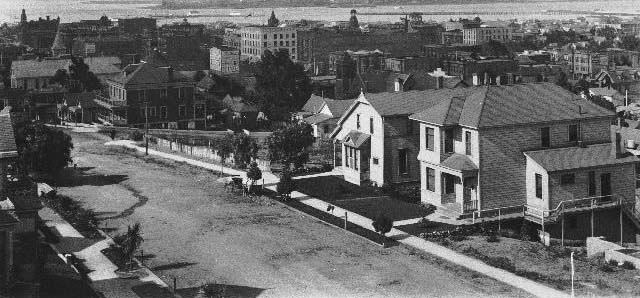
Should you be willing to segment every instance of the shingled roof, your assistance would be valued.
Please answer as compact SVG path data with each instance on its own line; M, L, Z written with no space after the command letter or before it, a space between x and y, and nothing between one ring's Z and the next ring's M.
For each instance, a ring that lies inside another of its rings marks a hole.
M614 117L615 113L592 103L552 83L531 83L525 84L494 86L485 86L461 89L472 90L460 97L464 99L458 122L459 125L478 128L528 124L592 118ZM410 116L411 119L435 124L444 125L445 121L440 114L448 115L457 114L461 103L447 105L450 109L445 112L446 103L438 105L434 104ZM441 93L439 101L451 100L443 96L452 96ZM432 107L437 110L429 111ZM453 124L449 122L445 124Z
M125 86L125 87L133 85L149 85L164 84L172 82L192 82L192 80L176 71L172 70L171 68L155 67L147 63L142 63L138 64L133 64L126 67L122 73L112 80Z
M612 152L613 143L605 143L603 144L596 144L585 147L573 147L524 152L525 155L529 157L549 172L601 166L606 165L612 165L637 162L638 158L634 155L628 154L618 159Z

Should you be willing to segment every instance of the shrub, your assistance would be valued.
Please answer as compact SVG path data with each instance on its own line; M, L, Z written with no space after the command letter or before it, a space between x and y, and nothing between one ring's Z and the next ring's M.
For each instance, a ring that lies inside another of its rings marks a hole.
M383 213L380 213L377 217L373 222L372 225L375 231L379 233L383 236L387 233L390 232L393 227L393 220L387 216Z
M516 270L515 266L508 258L504 257L489 257L486 259L486 263L492 266L512 272L515 272Z
M531 231L529 223L528 224L527 220L523 220L520 232L520 239L524 241L531 241L531 237L530 235Z
M452 235L448 238L451 240L455 242L458 242L463 241L468 239L469 238L465 235Z
M431 221L424 217L420 219L418 223L419 227L422 228L426 229L432 227L434 225Z
M423 202L421 204L420 202L420 207L421 211L425 212L428 215L433 214L437 208L437 207L432 204Z
M627 261L623 261L625 262L620 266L624 269L633 270L635 269L635 265L631 262Z
M129 135L129 138L134 141L142 141L144 137L144 135L141 131L137 130L133 130Z
M294 182L291 176L291 174L289 170L284 170L281 175L280 180L278 183L276 187L277 189L277 193L286 200L290 197L291 192L294 190L295 186Z
M598 269L603 272L610 273L615 272L615 268L610 265L605 263L606 264L601 264Z
M495 234L490 234L490 235L486 237L486 241L492 243L499 242L500 240L500 238Z
M609 265L614 266L619 266L619 264L617 260L612 259L611 258L608 262Z

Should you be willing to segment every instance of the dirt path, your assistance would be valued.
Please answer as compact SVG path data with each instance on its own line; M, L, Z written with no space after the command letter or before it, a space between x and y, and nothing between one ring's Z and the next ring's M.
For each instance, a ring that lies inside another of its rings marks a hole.
M74 181L81 181L60 188L59 192L82 202L97 213L101 219L101 226L112 234L123 232L127 224L142 223L145 241L143 247L146 264L170 285L177 278L179 288L185 297L192 297L194 288L208 282L215 282L229 285L228 293L240 297L440 297L528 296L521 292L498 282L415 253L403 247L383 249L360 238L293 211L268 200L251 200L226 194L212 173L180 164L144 157L136 157L124 152L102 146L105 140L86 134L71 133L75 146L73 157L78 166Z

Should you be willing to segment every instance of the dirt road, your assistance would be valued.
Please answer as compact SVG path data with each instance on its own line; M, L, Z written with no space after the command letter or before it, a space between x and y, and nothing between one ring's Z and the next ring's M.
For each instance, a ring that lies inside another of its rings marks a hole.
M225 192L214 174L185 165L146 157L136 157L120 149L106 148L102 145L106 140L91 134L70 133L74 141L73 159L78 168L67 172L75 178L59 189L59 193L70 196L96 212L101 220L101 226L113 235L125 231L127 224L141 222L145 240L142 247L147 265L170 286L175 276L181 293L186 297L192 297L195 287L211 282L228 285L228 294L240 297L438 297L527 296L521 292L501 283L413 252L404 247L382 248L358 237L267 200L254 200L230 195Z

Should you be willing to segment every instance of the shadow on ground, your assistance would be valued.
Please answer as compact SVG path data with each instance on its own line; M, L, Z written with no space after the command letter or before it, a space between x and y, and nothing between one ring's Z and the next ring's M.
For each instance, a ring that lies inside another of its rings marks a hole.
M212 286L214 290L218 295L213 297L238 298L254 298L259 296L265 289L252 287L235 285L217 284L213 284ZM200 287L194 287L190 288L177 289L179 290L175 291L184 298L195 298L197 294Z
M79 167L75 168L71 167L69 168L63 169L56 182L57 186L62 187L73 187L86 185L95 186L101 186L118 184L128 179L128 175L109 175L93 174L89 172L95 168L91 167Z
M190 266L195 265L198 263L182 262L177 262L173 263L164 265L160 265L150 269L153 271L156 271L167 270L184 268Z

